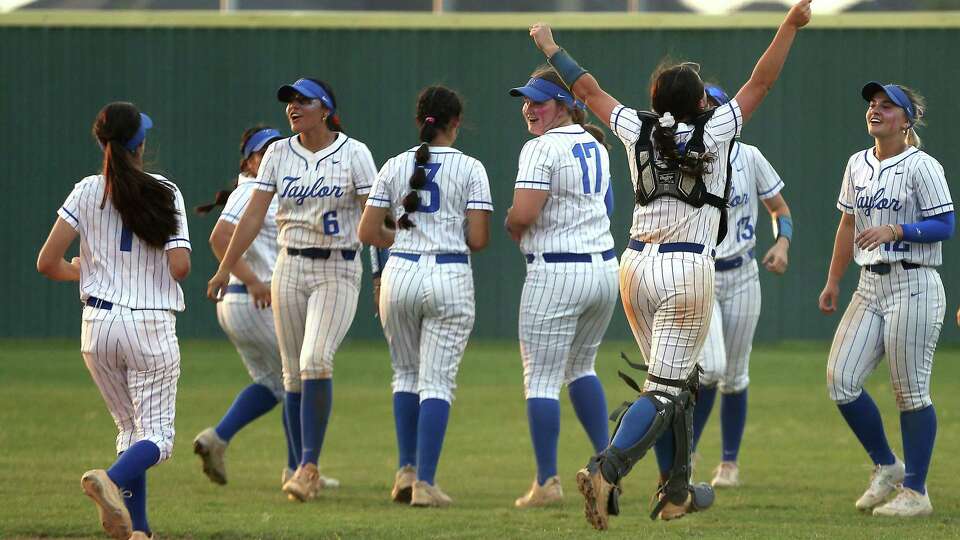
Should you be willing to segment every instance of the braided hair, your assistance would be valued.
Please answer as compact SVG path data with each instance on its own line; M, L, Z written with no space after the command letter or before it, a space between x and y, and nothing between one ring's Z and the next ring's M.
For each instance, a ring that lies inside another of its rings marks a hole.
M142 120L139 110L130 102L114 102L103 107L98 114L92 128L93 134L103 148L104 154L102 174L106 184L100 208L104 208L108 197L120 215L123 225L150 247L161 248L179 230L173 188L142 170L142 166L136 161L137 149L132 150L125 146L138 132Z
M704 84L699 75L699 65L688 62L673 64L664 61L654 72L650 91L653 111L661 116L669 113L679 122L688 122L696 118L703 110L700 104L704 94ZM654 127L652 137L659 158L670 166L679 168L684 175L700 179L710 171L710 166L717 158L712 152L699 155L681 153L676 141L676 126L666 127L657 123Z
M426 168L431 156L428 144L449 127L451 121L461 117L463 106L461 98L455 91L440 85L425 87L418 96L415 120L419 128L419 139L422 143L415 152L415 166L409 181L411 191L401 200L405 212L397 222L397 226L405 230L415 227L410 215L420 208L421 200L418 190L423 188L427 183Z

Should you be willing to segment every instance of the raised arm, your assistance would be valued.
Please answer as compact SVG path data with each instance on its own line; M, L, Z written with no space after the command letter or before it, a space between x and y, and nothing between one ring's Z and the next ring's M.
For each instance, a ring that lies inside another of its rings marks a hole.
M612 111L621 103L601 88L597 80L590 74L579 66L568 53L559 47L554 40L550 26L545 23L537 22L530 29L530 35L539 49L545 54L551 66L555 69L577 98L584 102L597 118L609 127Z
M808 23L811 17L811 0L800 0L788 13L772 41L755 66L750 78L738 92L735 98L739 104L744 122L748 121L752 114L760 105L778 78L793 42L797 31Z

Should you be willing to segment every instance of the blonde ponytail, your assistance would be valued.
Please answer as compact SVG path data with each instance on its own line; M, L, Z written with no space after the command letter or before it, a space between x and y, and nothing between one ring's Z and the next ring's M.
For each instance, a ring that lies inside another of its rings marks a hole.
M915 128L925 125L924 119L926 108L926 101L924 97L915 90L902 85L898 85L910 100L915 112L915 119L913 123L905 132L905 141L907 145L920 149L923 144Z

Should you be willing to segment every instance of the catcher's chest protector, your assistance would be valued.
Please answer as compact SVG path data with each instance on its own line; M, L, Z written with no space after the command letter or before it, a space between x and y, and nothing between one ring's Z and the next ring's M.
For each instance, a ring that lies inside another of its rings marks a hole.
M664 196L672 197L698 208L706 204L721 209L721 219L717 241L718 245L725 237L727 230L727 204L730 188L730 176L729 149L726 157L726 168L724 192L723 196L714 195L708 191L702 178L697 178L683 172L677 163L669 163L658 158L651 135L658 118L656 114L645 111L637 111L642 123L640 135L635 145L635 156L638 175L636 202L642 206L648 205L651 201ZM684 155L698 159L706 153L703 137L705 125L714 114L714 109L701 115L693 121L694 131L682 151Z

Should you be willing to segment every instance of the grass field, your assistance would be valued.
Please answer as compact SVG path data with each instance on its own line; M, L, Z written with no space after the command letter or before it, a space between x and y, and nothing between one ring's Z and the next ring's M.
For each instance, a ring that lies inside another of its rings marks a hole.
M529 487L534 471L520 381L521 371L516 344L471 344L465 358L437 481L455 500L455 507L438 510L411 509L388 502L396 464L387 351L382 343L351 343L337 357L334 411L321 463L326 474L339 478L344 487L304 505L286 501L278 482L285 459L279 408L237 435L228 453L229 485L214 486L202 474L190 444L197 431L215 423L248 379L227 342L184 342L183 369L178 399L176 450L173 459L149 472L151 525L160 538L578 538L600 536L586 524L573 476L590 454L589 446L564 396L559 469L567 497L562 508L520 512L511 503ZM936 513L931 518L909 521L880 519L856 513L853 503L868 482L868 459L825 394L824 379L826 344L792 344L755 350L753 358L750 413L741 458L743 488L720 492L714 509L672 523L649 522L646 509L655 481L652 455L637 466L624 484L623 513L603 536L610 538L942 538L960 537L960 469L954 456L960 455L960 350L942 350L936 360L933 393L939 416L939 434L928 483ZM0 537L103 537L92 504L80 493L79 478L86 469L110 465L115 429L72 341L0 341ZM617 380L618 352L631 344L605 344L598 367L612 405L632 396L628 388ZM899 426L885 370L874 375L867 385L882 409L893 447L900 454ZM720 453L716 413L704 436L697 478L706 480Z

